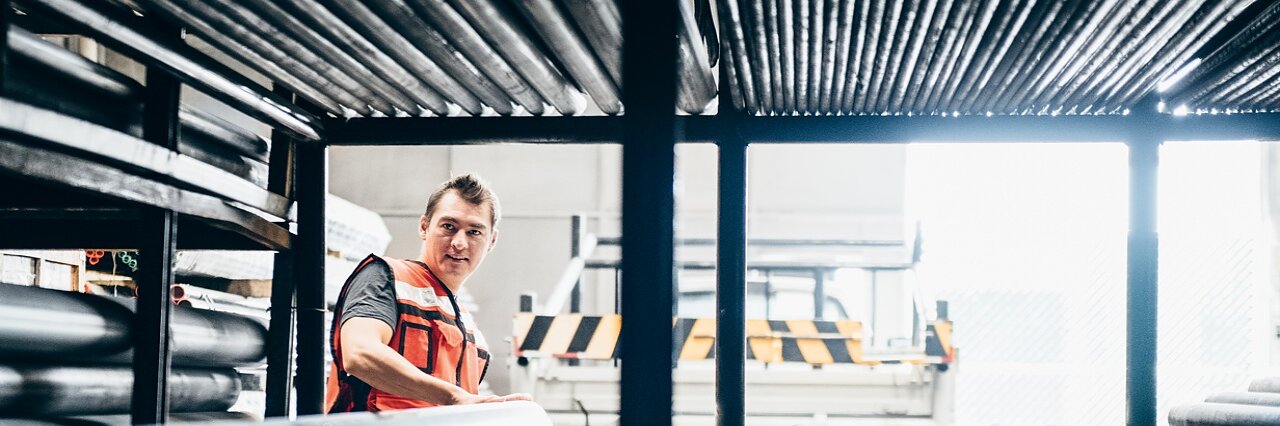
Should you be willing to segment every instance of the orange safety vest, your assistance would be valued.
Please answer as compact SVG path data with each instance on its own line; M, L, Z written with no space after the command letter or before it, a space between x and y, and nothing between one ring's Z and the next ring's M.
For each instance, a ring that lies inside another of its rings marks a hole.
M451 291L436 278L426 265L420 262L385 258L369 255L356 269L352 276L372 262L381 259L390 266L394 277L393 287L397 303L398 316L389 345L423 372L460 387L475 395L488 367L490 358L487 346L471 315L459 305ZM342 310L352 278L348 278L340 294L333 322L331 347L333 364L327 383L326 412L375 411L429 407L437 404L396 395L373 388L344 370L340 340Z

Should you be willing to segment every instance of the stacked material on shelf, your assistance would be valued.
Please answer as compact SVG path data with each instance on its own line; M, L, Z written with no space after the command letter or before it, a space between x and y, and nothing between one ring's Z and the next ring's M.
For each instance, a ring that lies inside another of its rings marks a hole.
M10 73L5 74L5 86L14 89L5 95L14 100L57 112L120 131L135 137L142 137L143 86L130 77L43 40L38 36L17 27L9 29L8 45L11 53ZM180 112L179 152L210 164L265 187L269 144L264 138L225 120L199 110L183 107Z
M132 388L131 352L134 303L130 300L0 283L0 417L33 417L128 413ZM171 410L195 412L224 411L236 401L240 391L240 379L233 367L262 364L266 350L266 328L257 321L234 314L176 307L171 315L173 372L169 377Z
M1177 406L1170 410L1168 419L1170 426L1239 426L1272 425L1280 424L1280 377L1264 377L1253 381L1246 392L1224 392L1211 395L1202 403L1185 404Z

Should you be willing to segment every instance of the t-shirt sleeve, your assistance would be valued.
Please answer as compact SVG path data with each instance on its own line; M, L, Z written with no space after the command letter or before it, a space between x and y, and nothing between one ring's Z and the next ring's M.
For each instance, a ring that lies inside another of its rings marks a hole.
M393 275L389 265L380 260L375 260L355 273L351 280L342 308L343 316L341 320L344 325L349 318L362 317L377 319L382 321L394 329L398 315L393 286Z

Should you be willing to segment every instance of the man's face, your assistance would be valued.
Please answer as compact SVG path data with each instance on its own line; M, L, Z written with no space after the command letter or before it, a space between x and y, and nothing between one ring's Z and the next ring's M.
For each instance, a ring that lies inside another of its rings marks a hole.
M452 289L457 289L472 274L495 244L497 233L491 226L490 206L472 204L459 197L456 191L449 191L442 197L431 217L423 216L420 220L420 235L424 242L423 260L441 280Z

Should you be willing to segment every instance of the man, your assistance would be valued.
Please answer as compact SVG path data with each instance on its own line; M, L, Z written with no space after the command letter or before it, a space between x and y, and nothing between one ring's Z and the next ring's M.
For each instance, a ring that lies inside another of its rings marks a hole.
M472 316L458 304L456 294L493 248L498 235L499 204L495 194L473 175L464 175L445 181L430 197L418 228L422 242L419 260L397 260L370 255L356 268L342 289L335 314L331 344L334 363L327 387L326 412L371 411L529 399L528 394L477 396L478 387L489 367L489 349Z

